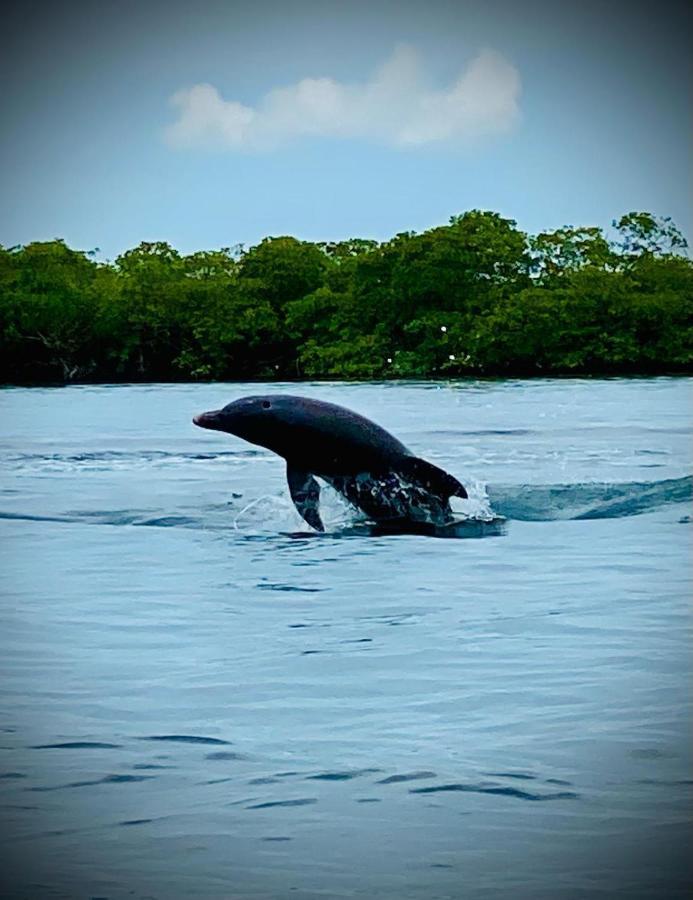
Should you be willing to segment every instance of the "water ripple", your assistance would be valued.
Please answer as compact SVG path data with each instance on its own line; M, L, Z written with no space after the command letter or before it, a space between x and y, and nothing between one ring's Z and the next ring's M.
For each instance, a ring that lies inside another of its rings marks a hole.
M312 775L306 776L308 780L331 781L345 781L364 776L364 775L377 773L380 769L369 768L357 770L325 772Z
M34 745L29 749L117 749L123 745L113 743L103 742L77 741L69 742Z
M376 782L383 785L401 783L416 780L426 779L436 777L436 773L428 771L417 771L412 773L394 774Z
M245 807L248 809L260 809L286 807L296 807L314 804L317 803L317 798L301 798L297 799L274 801L270 801L252 805Z
M542 801L568 799L578 799L579 795L573 792L557 792L546 794L533 793L515 788L503 786L490 786L482 784L471 784L453 783L434 786L410 789L411 794L429 794L443 792L465 792L504 796L531 801Z
M141 737L138 739L145 741L195 744L214 745L228 745L232 743L226 740L211 737L194 735L169 734L163 735L153 735Z
M136 783L150 780L156 777L147 775L111 774L99 779L77 781L59 785L47 786L33 786L26 788L27 791L36 792L47 792L75 788L79 788L105 784L117 784Z

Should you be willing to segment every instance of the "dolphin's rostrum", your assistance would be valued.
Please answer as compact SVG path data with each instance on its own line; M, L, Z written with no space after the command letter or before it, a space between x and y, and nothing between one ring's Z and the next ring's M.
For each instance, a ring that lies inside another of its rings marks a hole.
M436 466L414 455L398 440L372 421L339 405L291 395L269 395L240 398L221 409L196 415L192 421L200 427L226 432L271 450L286 459L288 485L293 502L304 520L316 530L325 530L319 513L320 487L314 476L322 478L371 519L379 523L421 523L446 524L453 519L449 501L450 496L467 498L467 491L455 478Z

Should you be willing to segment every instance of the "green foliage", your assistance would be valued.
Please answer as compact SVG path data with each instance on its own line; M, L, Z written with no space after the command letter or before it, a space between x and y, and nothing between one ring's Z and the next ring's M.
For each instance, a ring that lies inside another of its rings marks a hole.
M90 376L97 368L97 357L106 350L112 331L113 323L108 309L114 284L112 274L92 261L87 254L69 249L63 241L55 240L1 251L0 340L2 347L2 376L5 381L61 380L67 381Z
M290 301L298 299L316 289L322 284L327 263L325 255L318 246L289 237L266 238L259 244L243 254L240 263L240 273L243 280L254 285L255 292L269 302L276 310L280 310Z
M616 256L601 229L594 227L584 227L580 228L567 227L551 232L544 232L530 239L530 246L532 254L532 267L541 284L549 284L589 266L601 269L608 269L616 264Z
M0 249L0 377L5 383L201 379L460 377L469 374L521 374L690 371L693 366L693 270L682 235L670 220L635 211L615 222L613 242L597 227L568 227L530 237L497 213L472 210L424 233L401 233L385 243L359 239L317 244L286 237L267 238L255 247L201 251L185 257L165 242L143 243L108 264L96 262L93 254L70 249L60 240Z
M659 218L645 212L630 212L613 223L620 236L620 248L624 256L638 258L643 255L670 256L676 253L687 249L687 242L679 230L672 222L669 217Z

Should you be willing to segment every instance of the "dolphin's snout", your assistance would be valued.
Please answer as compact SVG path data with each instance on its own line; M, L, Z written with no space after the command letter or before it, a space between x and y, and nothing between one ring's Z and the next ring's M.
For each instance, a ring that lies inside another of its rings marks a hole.
M200 427L210 429L218 429L220 426L220 411L215 411L205 412L195 415L192 420L194 424Z

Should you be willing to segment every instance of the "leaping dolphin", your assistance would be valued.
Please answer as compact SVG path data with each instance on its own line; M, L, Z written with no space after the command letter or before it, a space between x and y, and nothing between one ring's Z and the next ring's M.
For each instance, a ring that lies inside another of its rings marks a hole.
M198 414L192 421L200 427L226 432L271 450L285 459L287 464L287 479L292 500L303 519L316 530L325 531L319 512L320 487L314 476L319 476L371 519L379 523L421 523L448 524L453 518L449 502L451 496L467 498L465 487L451 475L423 459L417 457L397 439L372 421L339 405L291 395L247 396L232 402L222 409Z

